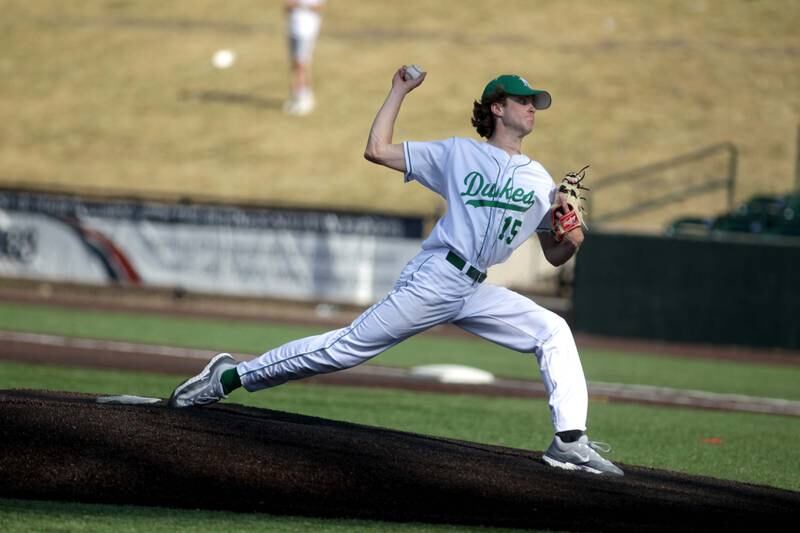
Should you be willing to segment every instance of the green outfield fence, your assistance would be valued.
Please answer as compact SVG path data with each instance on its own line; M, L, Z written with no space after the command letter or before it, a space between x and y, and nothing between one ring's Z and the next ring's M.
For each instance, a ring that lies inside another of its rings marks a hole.
M800 242L798 238L729 235L712 237L666 237L614 234L596 232L584 242L576 262L574 294L575 330L586 333L665 341L800 350Z

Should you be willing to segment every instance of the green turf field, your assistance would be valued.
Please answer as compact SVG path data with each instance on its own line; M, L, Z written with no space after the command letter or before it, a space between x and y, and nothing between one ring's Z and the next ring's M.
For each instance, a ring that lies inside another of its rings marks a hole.
M156 344L208 349L211 356L215 351L228 351L255 356L275 346L296 338L323 332L321 327L293 326L255 322L227 321L131 313L113 313L106 311L73 310L55 307L0 303L0 329ZM791 367L696 359L657 357L645 354L625 353L583 349L581 353L585 373L590 381L639 384L724 393L800 400L800 367ZM535 358L517 353L474 337L448 338L431 334L424 334L409 339L374 359L375 364L405 368L427 364L461 364L483 369L502 377L539 379Z
M612 459L619 462L800 490L798 471L800 457L794 448L785 446L800 432L800 422L797 418L590 402L590 422L593 438L613 443ZM537 450L545 448L551 436L548 411L543 400L500 399L460 395L430 394L304 384L300 382L254 394L237 391L226 401L420 433ZM398 531L451 531L455 529L429 526L399 526L351 521L315 521L310 519L136 508L82 505L51 504L36 502L0 502L0 520L12 531L38 529L61 531L132 531L165 530L178 521L189 531L207 523L229 522L231 530L289 531L316 530L322 531L363 530ZM2 362L0 366L0 388L25 388L81 391L102 394L166 395L176 383L175 377L138 373L75 369ZM763 451L781 449L780 455Z
M613 461L800 490L800 454L786 444L800 434L800 420L793 417L722 412L590 402L591 436L613 444ZM298 382L260 393L236 392L226 401L420 433L536 450L545 449L552 433L544 400L510 399L312 385ZM34 306L4 304L0 306L0 329L7 329L199 347L232 347L247 352L319 329L126 313L75 311ZM398 526L354 521L317 521L308 519L134 508L0 501L0 521L9 532L36 529L60 531L158 531L172 528L192 530L203 524L225 522L231 531L360 531L454 531L450 528L421 525ZM793 367L706 361L589 351L582 354L589 379L673 386L797 399L798 371ZM0 389L28 388L167 397L178 380L173 376L135 372L107 371L2 362L0 366ZM513 352L476 340L426 335L409 340L378 358L379 363L399 366L435 362L468 363L507 376L537 378L533 362Z
M410 532L454 533L475 531L483 533L502 532L515 533L515 529L478 528L412 523L406 524L356 520L329 520L300 517L288 517L260 514L239 514L227 512L195 511L125 506L73 504L47 502L35 502L0 499L0 522L5 533L28 533L32 531L65 532L160 533L191 533L199 531L224 531L228 533L256 533L261 532L284 533L323 532L329 533Z
M800 490L798 463L800 452L785 448L783 454L764 454L763 450L780 448L800 432L800 419L793 417L708 411L668 407L655 407L592 401L590 405L590 434L594 439L611 443L614 448L611 458L620 462ZM314 385L295 382L267 391L252 394L239 389L227 401L248 405L413 432L526 449L543 450L553 436L547 406L543 399L500 398ZM1 362L0 367L0 389L23 388L167 397L179 380L172 376L120 371L107 371ZM708 443L703 439L721 439L721 444Z

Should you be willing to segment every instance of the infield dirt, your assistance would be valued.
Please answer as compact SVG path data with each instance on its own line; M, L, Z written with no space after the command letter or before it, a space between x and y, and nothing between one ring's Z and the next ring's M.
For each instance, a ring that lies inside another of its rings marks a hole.
M0 497L228 510L276 514L584 531L678 531L771 530L789 521L800 507L800 493L626 465L624 479L551 469L541 462L541 453L426 436L226 403L199 409L172 410L163 403L140 406L98 404L94 395L46 391L14 390L0 392L0 437L5 451L0 457Z

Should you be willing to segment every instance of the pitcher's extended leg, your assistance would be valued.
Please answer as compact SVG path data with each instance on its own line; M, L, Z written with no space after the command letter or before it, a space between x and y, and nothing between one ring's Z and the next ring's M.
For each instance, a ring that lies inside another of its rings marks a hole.
M250 392L278 385L288 381L349 368L362 363L409 337L438 324L452 320L462 306L462 299L443 297L443 284L446 288L447 278L441 275L442 268L452 276L452 266L437 260L426 261L421 257L420 265L412 264L413 273L403 275L394 290L355 320L350 326L323 334L293 341L269 351L251 361L240 363L237 368L243 385Z
M568 325L561 317L525 297L505 288L485 283L470 297L454 323L460 327L486 339L519 352L531 353L536 356L543 381L547 391L551 417L556 432L571 430L586 430L588 394L584 375L577 348Z

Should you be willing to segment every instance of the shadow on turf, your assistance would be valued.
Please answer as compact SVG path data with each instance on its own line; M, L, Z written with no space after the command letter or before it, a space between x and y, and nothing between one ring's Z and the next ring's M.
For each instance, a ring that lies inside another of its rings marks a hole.
M178 94L178 99L182 101L193 101L209 103L217 103L241 105L252 107L267 109L282 109L283 104L283 100L275 98L265 98L245 93L217 90L193 90L183 89Z
M0 391L0 474L0 497L228 510L277 514L581 531L653 531L767 530L794 516L800 503L800 493L623 465L627 476L619 478L556 470L541 464L541 453L426 436L232 404L221 404L205 408L174 410L161 404L142 406L98 404L92 395L43 391Z

